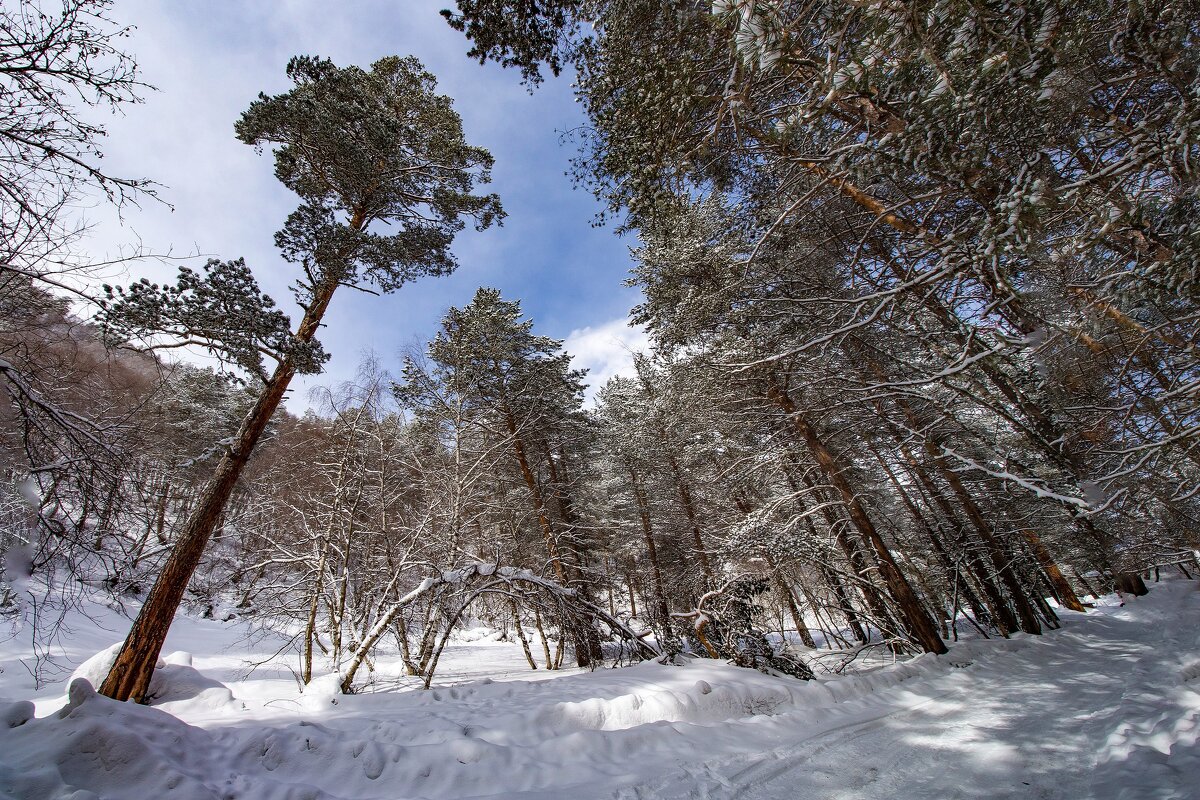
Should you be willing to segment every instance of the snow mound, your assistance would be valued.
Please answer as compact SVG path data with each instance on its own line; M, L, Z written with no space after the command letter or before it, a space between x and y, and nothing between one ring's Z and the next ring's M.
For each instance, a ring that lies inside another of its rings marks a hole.
M505 632L488 627L481 626L466 628L455 632L451 637L456 641L467 643L478 642L495 642L504 640L505 636Z
M149 689L150 704L156 706L171 705L171 713L182 713L185 707L192 709L216 709L237 704L232 691L222 683L205 675L190 665L190 657L172 662L169 657L154 670Z
M100 687L115 661L123 643L116 642L88 658L76 668L65 683L68 687L80 679L85 680L95 688Z
M158 660L149 688L149 704L156 706L170 706L167 710L177 714L192 710L212 710L236 704L233 693L227 686L193 668L191 653L178 651ZM84 661L72 674L66 683L73 687L77 681L86 681L93 689L99 687L114 663L122 643L118 642L102 650Z
M162 711L130 703L120 703L96 694L87 679L76 679L70 686L68 703L58 713L11 728L0 728L0 797L10 800L21 798L104 798L108 800L139 800L168 797L180 800L214 800L241 794L247 781L223 767L211 735ZM250 791L242 796L267 797ZM309 797L321 797L318 792L310 792Z
M658 723L708 724L758 715L770 715L796 706L809 687L768 677L720 664L698 662L681 666L671 666L649 663L627 668L627 677L641 680L638 685L609 697L594 697L572 702L560 702L545 706L530 722L538 737L548 734L561 736L580 731L607 731L622 730Z
M343 695L340 688L342 676L336 672L320 676L310 681L303 689L299 702L302 707L312 710L325 710L338 705Z
M35 716L35 705L29 701L19 701L0 706L0 730L18 727L26 723Z

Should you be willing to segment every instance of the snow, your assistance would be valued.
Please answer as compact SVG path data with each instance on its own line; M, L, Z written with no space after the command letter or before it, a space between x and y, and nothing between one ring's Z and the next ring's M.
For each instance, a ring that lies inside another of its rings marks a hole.
M420 691L391 655L380 654L373 684L357 696L338 695L336 673L318 678L301 694L287 664L272 661L248 676L246 661L264 661L280 644L267 638L246 641L244 624L178 618L167 647L187 649L165 656L155 678L151 707L118 703L96 695L90 686L121 617L100 609L93 625L78 624L67 655L76 662L100 653L64 684L33 691L18 638L0 646L0 798L256 798L287 800L338 798L746 798L1192 798L1200 781L1200 584L1181 580L1151 584L1152 593L1122 606L1102 604L1085 615L1064 612L1064 629L1041 637L963 641L942 658L929 655L851 675L801 682L700 659L679 666L650 663L593 672L528 670L519 645L480 631L451 643L432 691Z
M0 576L15 592L23 592L26 586L26 581L33 571L34 557L33 550L27 545L15 543L6 550L0 560Z

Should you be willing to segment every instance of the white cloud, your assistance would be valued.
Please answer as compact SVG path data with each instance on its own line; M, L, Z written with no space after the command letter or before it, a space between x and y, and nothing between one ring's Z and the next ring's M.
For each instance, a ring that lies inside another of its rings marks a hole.
M633 356L636 352L648 350L649 338L645 330L638 326L633 326L627 317L622 317L594 326L588 326L572 331L564 342L564 349L572 355L574 367L588 369L587 381L589 385L586 394L588 404L594 402L595 392L614 376L632 376L634 372Z

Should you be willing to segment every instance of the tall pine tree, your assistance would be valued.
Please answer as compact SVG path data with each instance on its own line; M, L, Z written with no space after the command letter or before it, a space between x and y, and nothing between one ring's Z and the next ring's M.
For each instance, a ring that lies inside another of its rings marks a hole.
M201 344L256 373L263 355L275 361L274 370L262 373L262 391L214 469L100 690L111 698L145 700L152 672L172 619L198 561L255 446L296 374L319 371L323 357L315 335L337 289L342 285L393 291L416 276L447 274L456 266L448 247L468 217L481 230L498 221L503 213L496 195L473 195L474 184L490 180L491 155L465 142L460 119L449 98L435 93L435 79L413 58L387 57L366 70L356 67L338 68L328 60L297 56L286 68L295 88L278 96L260 95L236 124L236 134L244 143L274 149L276 176L303 201L275 237L284 259L300 268L295 291L304 316L292 332L280 331L280 317L238 262L212 265L206 277L185 274L174 288L142 284L130 292L113 292L106 319L117 329ZM266 331L253 328L264 321L271 324Z

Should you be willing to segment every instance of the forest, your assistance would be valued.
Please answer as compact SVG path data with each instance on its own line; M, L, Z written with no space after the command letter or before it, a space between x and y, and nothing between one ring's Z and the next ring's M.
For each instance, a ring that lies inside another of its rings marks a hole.
M122 5L105 0L6 0L0 13L0 543L0 617L34 647L28 670L39 687L62 677L54 649L73 634L69 620L99 601L131 609L95 691L147 703L172 620L184 617L252 627L302 688L331 673L343 697L371 690L377 663L394 656L415 684L430 690L465 630L487 625L518 646L530 672L706 660L807 682L855 672L858 661L899 662L985 641L1065 636L1064 621L1200 572L1200 5L1193 1L463 0L442 13L469 59L501 65L532 93L568 81L588 121L575 137L571 177L630 244L638 302L629 316L651 339L627 372L594 387L560 340L542 335L517 298L487 286L445 310L436 333L406 353L364 356L354 379L321 388L306 412L287 404L294 377L322 373L326 311L353 290L402 296L408 283L471 268L453 252L456 233L502 225L504 197L487 193L494 163L418 59L400 55L357 66L299 54L287 64L288 90L251 101L234 128L295 200L274 239L294 293L276 302L234 254L179 266L172 282L109 281L77 254L87 232L72 215L82 193L113 205L159 201L153 180L108 173L95 112L137 102L146 89L124 44Z

